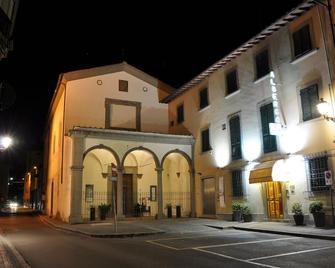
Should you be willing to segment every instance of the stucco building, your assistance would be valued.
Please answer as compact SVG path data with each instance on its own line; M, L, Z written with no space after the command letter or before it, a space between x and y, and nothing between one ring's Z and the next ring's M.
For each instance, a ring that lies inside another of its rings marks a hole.
M191 135L172 135L168 133L168 105L159 101L172 93L172 88L153 77L124 62L119 64L66 73L61 75L50 107L46 145L45 164L47 179L46 193L47 197L45 207L48 214L72 223L81 222L90 218L90 209L104 203L112 204L112 182L104 177L112 165L117 167L117 182L115 186L117 214L120 217L133 215L137 204L143 205L148 216L162 217L167 213L166 208L168 204L181 207L183 217L194 214L194 181L193 160L192 151L194 140Z
M250 207L255 220L283 220L290 218L292 203L302 202L304 214L309 214L308 209L310 202L317 199L325 202L329 221L331 220L330 186L326 185L324 171L334 169L334 123L325 120L318 112L316 106L322 97L334 106L334 41L331 29L330 18L326 8L311 1L306 1L265 29L260 33L214 64L163 100L169 104L169 120L178 122L170 130L174 133L182 133L191 132L195 139L196 197L196 215L209 215L231 220L232 201L246 201ZM183 119L179 120L179 114L183 114Z

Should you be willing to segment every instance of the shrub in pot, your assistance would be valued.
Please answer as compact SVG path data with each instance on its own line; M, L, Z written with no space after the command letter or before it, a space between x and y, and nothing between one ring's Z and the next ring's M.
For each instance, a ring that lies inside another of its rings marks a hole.
M100 218L101 220L105 220L106 219L106 215L107 215L111 207L111 204L101 203L103 204L101 204L98 206L100 214Z
M248 206L244 205L243 207L242 205L242 213L244 222L250 222L252 221L252 217L250 208Z
M294 216L295 224L298 225L303 225L304 223L304 216L302 210L302 204L297 202L298 203L294 203L292 207L292 213L294 213L293 218Z
M325 214L323 211L323 203L320 201L315 201L311 203L309 209L310 213L314 214L313 215L314 221L316 227L324 227L325 225Z
M232 203L232 212L233 212L232 216L232 220L235 221L241 221L242 219L242 204L240 202L234 201Z

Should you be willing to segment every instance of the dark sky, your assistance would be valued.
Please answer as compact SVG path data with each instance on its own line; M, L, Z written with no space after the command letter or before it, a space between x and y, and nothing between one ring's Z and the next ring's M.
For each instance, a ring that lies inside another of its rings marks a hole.
M114 1L85 1L65 0L35 1L21 0L15 30L14 51L10 53L8 58L0 61L0 80L8 82L14 87L17 96L15 104L9 109L0 113L0 133L10 133L15 139L15 145L8 153L16 173L24 173L25 153L29 150L43 148L43 132L49 105L60 73L78 69L117 63L123 60L175 87L180 86L259 32L301 2L303 0L269 1L267 5L262 0L244 1L209 1L196 3L195 1L176 2L170 1L139 1L135 4L127 1L118 4Z

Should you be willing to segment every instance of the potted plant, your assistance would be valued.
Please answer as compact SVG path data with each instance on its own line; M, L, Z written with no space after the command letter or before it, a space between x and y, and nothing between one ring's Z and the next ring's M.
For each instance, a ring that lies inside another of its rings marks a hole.
M100 218L101 220L105 220L106 219L106 215L107 215L111 207L111 204L103 203L98 206L100 213Z
M304 223L304 216L302 210L302 204L298 202L296 203L294 203L291 210L292 212L293 213L294 213L293 217L295 221L295 224L298 225L303 225Z
M233 212L232 216L232 220L235 221L241 221L242 219L242 207L241 203L237 201L233 201L232 204L232 212Z
M325 225L325 214L323 211L323 203L320 201L315 201L311 203L309 209L310 213L314 214L313 215L314 221L316 227L324 227Z
M242 207L242 211L243 221L246 222L250 222L252 221L252 217L250 208L246 205L243 205Z

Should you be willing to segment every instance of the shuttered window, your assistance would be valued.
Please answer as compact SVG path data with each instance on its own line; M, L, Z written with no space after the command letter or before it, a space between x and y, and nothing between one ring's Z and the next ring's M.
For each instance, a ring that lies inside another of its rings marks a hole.
M262 77L266 75L270 72L269 59L268 54L268 50L264 50L257 55L255 59L256 63L256 77L257 79Z
M200 101L199 106L200 110L208 106L209 105L208 96L208 88L205 88L203 89L199 92L199 94Z
M242 178L242 174L241 170L234 170L236 171L232 171L232 191L233 197L242 197L243 195L243 189Z
M318 88L317 84L315 84L303 89L300 91L301 101L303 120L303 121L307 121L316 118L320 116L316 106L319 102Z
M228 95L238 90L237 75L237 70L235 69L226 75L226 79L227 95Z
M178 124L183 122L184 120L184 108L183 104L182 104L178 106L177 109L177 122Z
M202 152L206 152L210 150L211 150L209 135L209 129L204 129L206 130L202 130L201 134L202 148Z
M296 58L297 58L305 54L311 50L312 49L312 45L310 33L310 29L309 25L305 25L304 27L293 33L294 56Z
M231 151L232 159L234 160L241 159L241 141L240 124L240 120L239 116L233 116L229 121L230 131L231 147Z
M265 105L260 108L261 118L262 129L263 143L263 149L264 153L268 153L270 152L277 151L276 136L270 134L269 123L273 123L274 121L274 116L273 107L272 103L268 103L270 104Z

